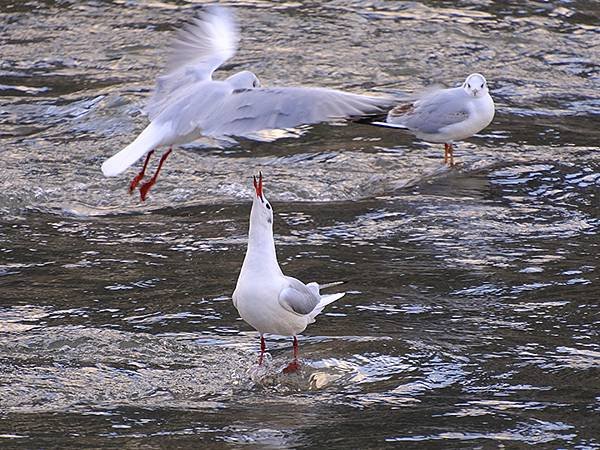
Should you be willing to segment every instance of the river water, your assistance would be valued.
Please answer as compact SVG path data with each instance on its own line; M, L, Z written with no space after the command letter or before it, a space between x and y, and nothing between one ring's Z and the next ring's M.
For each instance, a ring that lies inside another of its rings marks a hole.
M319 85L361 92L412 92L435 82L458 86L471 71L485 74L498 110L491 126L456 149L456 168L443 166L443 146L419 142L403 132L361 124L302 127L295 138L225 145L197 142L174 152L145 204L125 190L135 171L106 180L98 169L102 161L131 141L147 122L141 111L163 63L165 42L199 5L191 2L86 1L2 2L0 9L0 395L0 448L222 448L244 446L274 448L516 448L534 445L546 448L600 448L600 309L599 264L600 192L599 115L600 7L594 1L511 2L431 2L335 1L323 3L248 1L234 5L243 30L240 52L217 75L252 68L266 85ZM299 339L303 369L292 376L280 373L292 354L290 338L268 337L270 357L265 368L257 369L258 335L239 318L230 300L245 250L253 175L262 169L266 192L275 209L275 236L283 271L306 281L343 281L344 298L331 305Z

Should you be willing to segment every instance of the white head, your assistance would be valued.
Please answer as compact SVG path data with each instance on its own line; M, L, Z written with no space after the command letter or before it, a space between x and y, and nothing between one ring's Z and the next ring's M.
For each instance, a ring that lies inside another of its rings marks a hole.
M473 73L467 77L462 87L467 94L476 98L485 96L488 92L487 84L486 80L482 75L477 73Z
M234 89L249 89L256 88L260 87L260 82L257 76L253 73L249 71L245 70L232 75L225 80L225 81L232 85Z
M259 178L253 177L255 192L250 218L250 224L252 228L262 229L265 228L272 231L273 223L273 211L271 206L263 194L262 173L259 173Z

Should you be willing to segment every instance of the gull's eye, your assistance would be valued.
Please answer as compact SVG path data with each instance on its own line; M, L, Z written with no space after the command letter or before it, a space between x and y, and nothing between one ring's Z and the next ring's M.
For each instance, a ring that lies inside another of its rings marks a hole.
M470 83L467 83L467 87L470 89L471 88Z
M266 208L270 210L271 208L270 204L267 203L266 206Z
M484 83L482 83L480 87L483 88L484 87Z

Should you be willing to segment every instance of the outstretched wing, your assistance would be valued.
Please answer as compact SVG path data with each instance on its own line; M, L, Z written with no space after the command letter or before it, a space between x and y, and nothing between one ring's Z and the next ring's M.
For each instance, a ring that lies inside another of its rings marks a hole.
M278 300L280 305L287 310L294 313L302 315L309 315L318 305L321 298L318 292L296 279L291 277L286 277L288 284L280 293Z
M214 71L235 54L239 40L239 31L236 21L229 9L213 5L205 8L201 14L180 30L171 44L168 62L168 67L165 73L157 78L155 90L145 110L152 121L166 106L179 98L186 87L195 82L211 79Z
M200 16L194 19L178 32L177 36L172 42L168 66L170 72L186 67L192 66L208 79L216 69L235 54L239 40L239 29L234 17L228 9L215 5L205 7Z
M238 90L225 97L222 104L205 120L197 125L203 130L203 134L215 137L224 136L243 136L260 130L292 128L304 124L311 124L338 119L363 116L380 113L394 104L393 97L359 95L325 88L284 87L282 88L258 88Z
M390 111L387 118L388 123L404 126L414 131L425 133L437 133L444 127L464 121L469 117L469 111L463 97L464 93L461 88L454 88L431 92L415 102L400 104Z

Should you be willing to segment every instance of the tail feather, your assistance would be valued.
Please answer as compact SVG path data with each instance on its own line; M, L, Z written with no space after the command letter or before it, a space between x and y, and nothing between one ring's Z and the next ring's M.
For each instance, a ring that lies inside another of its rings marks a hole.
M315 317L323 311L324 307L345 296L345 292L341 293L331 294L321 296L320 302L310 314L311 323L315 321Z
M342 292L340 293L330 294L321 296L321 300L318 305L317 308L321 308L322 309L329 304L345 296L346 292Z
M142 132L132 143L108 159L103 163L101 168L104 175L108 177L116 176L122 173L151 150L161 144L165 137L164 130L164 125L161 127L151 123Z
M323 284L318 285L319 289L325 289L339 285L344 284L344 281L336 281L338 282L334 282Z
M373 125L390 128L395 128L406 129L408 128L404 125L400 124L393 124L395 123L376 121L378 122L371 122L372 126Z

